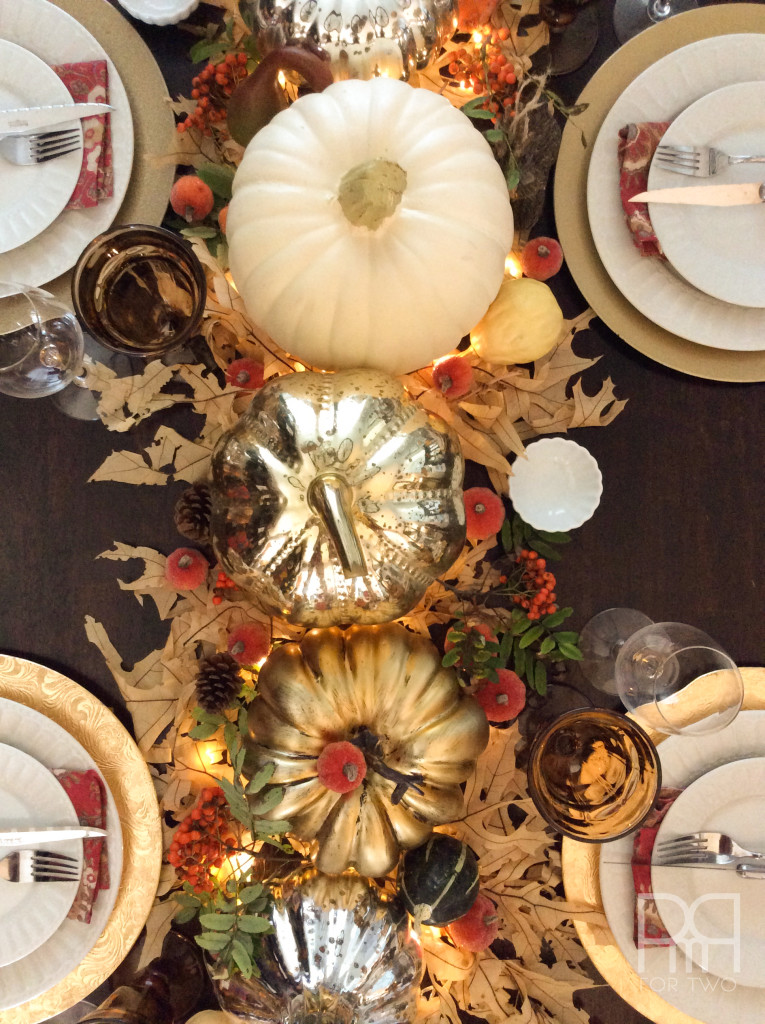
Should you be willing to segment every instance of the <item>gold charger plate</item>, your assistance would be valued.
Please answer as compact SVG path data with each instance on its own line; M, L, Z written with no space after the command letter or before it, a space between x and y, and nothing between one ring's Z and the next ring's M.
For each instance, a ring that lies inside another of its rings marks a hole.
M128 96L133 120L134 138L134 156L130 184L114 223L131 223L160 224L166 212L176 168L174 161L160 163L159 159L172 151L176 122L167 102L168 93L164 78L151 52L133 27L107 0L48 0L74 18L93 35L109 55L119 74ZM43 286L71 308L71 270Z
M574 917L575 927L586 952L602 976L619 995L639 1012L654 1021L663 1024L704 1024L670 1004L641 979L629 963L619 947L607 922L601 897L599 871L600 845L586 844L564 838L562 844L562 873L567 898L590 908L586 917ZM745 687L744 710L765 710L765 668L745 668L741 670ZM667 737L648 728L649 735L658 746ZM695 709L689 702L688 713L689 720L695 716Z
M99 939L78 967L45 993L19 1006L2 1011L2 1024L37 1024L77 1003L104 982L128 954L147 919L157 890L162 860L162 833L157 798L147 764L130 735L113 714L99 700L78 684L57 672L31 661L0 654L0 695L38 711L65 729L76 739L94 760L109 786L119 814L123 840L123 871L114 908Z
M577 102L588 104L587 109L567 124L564 130L555 172L554 205L557 230L569 270L581 292L600 318L633 348L664 366L705 379L732 382L765 381L765 351L744 352L719 350L685 340L658 326L634 308L615 286L600 260L591 234L587 211L587 175L591 153L601 125L619 95L644 70L659 59L687 44L714 36L745 32L765 33L765 5L726 3L680 14L654 26L630 40L599 68L581 94ZM582 131L587 145L582 145Z

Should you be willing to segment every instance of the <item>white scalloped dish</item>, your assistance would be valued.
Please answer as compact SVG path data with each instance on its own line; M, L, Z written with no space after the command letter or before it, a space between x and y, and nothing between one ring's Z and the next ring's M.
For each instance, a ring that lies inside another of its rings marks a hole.
M591 517L599 503L602 492L602 477L596 461L587 450L575 442L562 438L543 438L527 446L525 456L519 456L513 464L509 485L510 498L517 513L531 526L551 532L564 531L580 526Z
M118 0L121 6L132 16L146 23L156 25L163 25L174 24L189 16L197 7L201 0Z

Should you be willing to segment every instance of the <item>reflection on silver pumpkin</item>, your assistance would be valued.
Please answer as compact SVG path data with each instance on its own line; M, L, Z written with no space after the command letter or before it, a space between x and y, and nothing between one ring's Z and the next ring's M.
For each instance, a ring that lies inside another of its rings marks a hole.
M357 876L330 877L318 874L302 884L297 883L276 900L270 915L274 931L263 939L262 954L256 959L262 976L245 981L240 974L214 984L222 1009L239 1020L270 1024L406 1024L415 1018L416 1000L423 969L419 944L411 934L408 916L398 899L385 900L372 884Z
M260 46L264 51L293 42L306 42L319 46L330 55L335 80L352 78L366 80L380 75L407 80L413 71L425 69L437 56L455 29L456 0L377 0L373 3L362 0L337 0L331 3L326 0L246 0L244 6L250 10Z
M262 388L234 428L220 439L213 456L211 533L216 554L227 574L268 612L309 627L388 622L410 612L430 584L453 564L465 542L465 518L462 491L464 465L457 436L445 423L408 397L398 380L376 370L355 370L336 373L294 373L271 381Z

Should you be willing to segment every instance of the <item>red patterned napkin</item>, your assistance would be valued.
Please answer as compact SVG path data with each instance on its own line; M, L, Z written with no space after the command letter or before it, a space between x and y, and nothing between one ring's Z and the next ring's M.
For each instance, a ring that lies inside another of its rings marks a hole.
M649 814L643 827L637 832L633 844L632 867L633 881L636 897L634 921L634 939L637 949L655 946L670 946L674 943L662 924L652 892L651 879L651 856L659 826L667 812L682 790L668 787L661 789L655 805Z
M649 169L655 150L671 122L643 122L627 124L618 133L618 155L620 170L620 196L628 227L632 234L634 243L643 256L657 256L662 259L666 259L652 227L647 204L643 202L634 203L629 201L630 197L646 190Z
M80 824L100 828L106 828L106 796L103 783L97 771L91 769L85 771L58 769L53 773L62 785L70 799L78 816ZM102 838L83 839L83 870L78 891L67 917L73 920L89 923L91 919L92 909L99 892L110 887L107 853L107 845Z
M110 122L108 113L82 119L83 137L83 161L79 178L66 209L77 209L97 206L101 200L113 196L113 169ZM75 102L108 102L108 69L105 59L52 66L54 70L67 88Z

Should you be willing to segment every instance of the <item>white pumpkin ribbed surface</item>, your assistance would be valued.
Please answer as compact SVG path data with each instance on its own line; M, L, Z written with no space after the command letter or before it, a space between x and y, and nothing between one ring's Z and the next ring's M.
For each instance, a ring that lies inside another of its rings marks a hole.
M306 94L252 138L237 172L227 222L231 272L251 318L289 353L313 367L332 369L368 366L396 374L419 368L454 348L484 314L500 287L513 235L513 219L505 181L489 146L465 115L439 95L392 79L338 81L319 94ZM337 199L341 180L351 169L375 159L390 161L406 171L406 185L398 207L376 230L350 223Z

